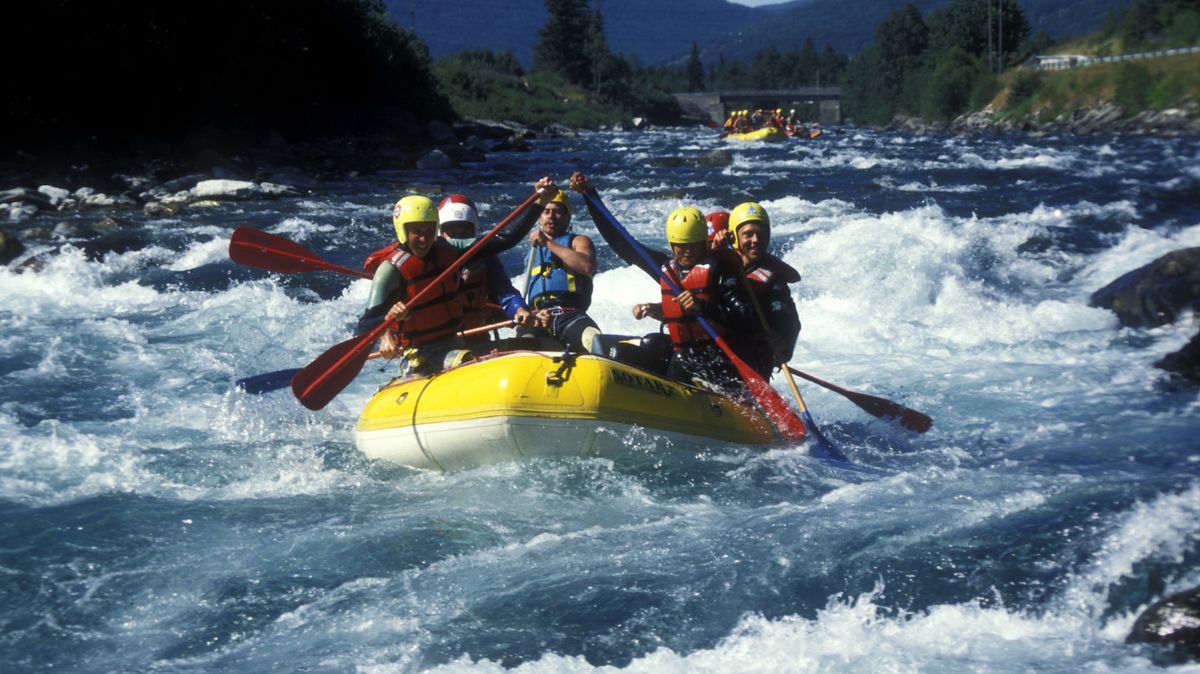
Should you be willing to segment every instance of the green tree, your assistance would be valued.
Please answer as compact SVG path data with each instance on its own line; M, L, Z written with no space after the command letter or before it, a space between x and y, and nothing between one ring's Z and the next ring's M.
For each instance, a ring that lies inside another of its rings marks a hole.
M756 52L750 70L750 83L752 87L765 89L774 87L787 77L784 72L782 55L776 47L771 47Z
M687 91L690 92L704 91L704 71L697 42L693 43L686 68L687 72Z
M870 77L871 95L882 98L881 107L890 109L892 113L889 118L897 112L916 113L920 92L913 84L916 79L915 74L923 66L923 58L929 44L929 30L916 7L910 3L888 15L877 28L875 44L877 48L875 71Z
M592 90L599 95L609 76L614 74L614 67L605 36L603 15L597 6L588 24L584 48L585 54L590 72L590 79Z
M820 68L820 60L813 42L811 38L806 38L802 48L797 56L794 71L794 81L797 86L808 86L816 84L817 72Z
M987 57L990 45L1001 66L1010 62L1024 39L1029 35L1030 26L1017 0L951 0L946 6L930 13L928 23L930 39L929 49L936 54L944 54L955 48L972 57Z
M588 15L586 0L545 0L548 16L546 24L539 30L539 40L534 49L534 69L555 72L571 83L585 86L591 83L593 74L587 50L588 37L594 26Z
M956 47L946 52L939 54L926 79L926 83L921 92L921 116L926 119L942 121L949 121L968 109L975 88L989 80L986 59L971 55Z
M831 44L826 43L818 62L818 76L811 84L818 86L833 86L839 83L848 63L847 57L843 54L837 52Z

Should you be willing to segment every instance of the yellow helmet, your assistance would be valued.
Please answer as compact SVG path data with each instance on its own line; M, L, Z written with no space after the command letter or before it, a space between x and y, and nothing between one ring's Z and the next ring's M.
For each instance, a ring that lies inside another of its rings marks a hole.
M760 222L769 232L770 226L770 219L765 209L759 204L755 202L745 202L735 207L730 213L729 222L729 229L734 233L733 244L735 248L740 248L736 234L738 229L743 225L752 222Z
M393 211L393 221L398 239L401 244L406 244L408 239L406 225L414 223L438 223L438 212L432 200L423 196L412 195L401 198L395 205Z
M569 217L571 215L572 211L571 205L566 191L559 189L548 203L555 203L561 205L566 211Z
M690 207L682 207L676 209L669 214L666 220L666 236L669 244L682 244L704 242L707 236L707 226L703 213L698 209Z

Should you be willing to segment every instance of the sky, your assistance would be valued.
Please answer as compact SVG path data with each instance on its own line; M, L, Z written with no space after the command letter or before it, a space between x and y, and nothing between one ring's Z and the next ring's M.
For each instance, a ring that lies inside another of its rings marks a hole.
M776 4L787 1L788 0L728 0L731 2L747 6L756 7L765 5Z

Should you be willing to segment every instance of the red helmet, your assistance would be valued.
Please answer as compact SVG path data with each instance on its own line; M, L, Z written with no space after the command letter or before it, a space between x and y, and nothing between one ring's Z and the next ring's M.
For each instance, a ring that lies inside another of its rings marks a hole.
M712 234L728 228L730 213L723 211L715 211L709 214L704 218L709 224Z

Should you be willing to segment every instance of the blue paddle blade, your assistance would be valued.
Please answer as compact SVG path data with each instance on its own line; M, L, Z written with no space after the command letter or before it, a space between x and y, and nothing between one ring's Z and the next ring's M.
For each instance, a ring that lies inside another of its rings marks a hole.
M291 368L252 376L237 380L236 385L239 389L251 394L261 394L289 387L292 379L300 370L300 368Z
M823 433L818 428L810 413L805 409L801 414L803 420L816 441L810 446L810 454L819 458L844 462L849 463L848 457L833 445Z

